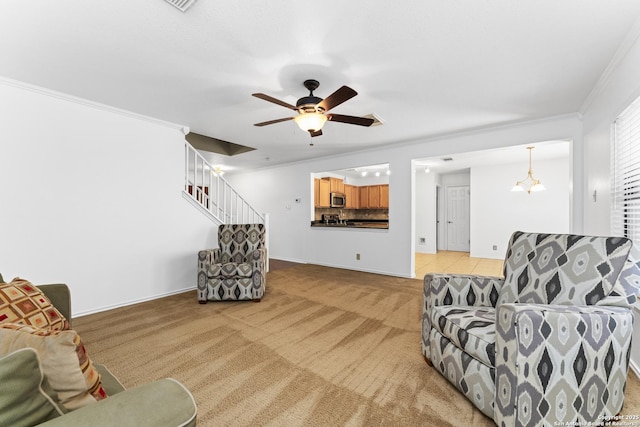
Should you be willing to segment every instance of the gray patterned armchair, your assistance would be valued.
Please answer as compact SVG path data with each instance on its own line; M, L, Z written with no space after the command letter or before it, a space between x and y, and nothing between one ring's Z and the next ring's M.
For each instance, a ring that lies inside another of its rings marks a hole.
M219 248L199 251L198 256L198 273L197 296L199 302L204 304L208 301L233 300L249 300L260 301L264 294L266 285L266 270L267 256L265 242L265 224L223 224L218 227L218 242Z
M511 237L504 265L504 278L462 275L428 274L424 279L422 330L422 352L426 359L479 409L499 426L550 426L569 422L585 425L619 413L622 407L629 363L633 319L630 307L636 301L640 284L640 272L635 249L631 241L625 238L540 234L516 232Z

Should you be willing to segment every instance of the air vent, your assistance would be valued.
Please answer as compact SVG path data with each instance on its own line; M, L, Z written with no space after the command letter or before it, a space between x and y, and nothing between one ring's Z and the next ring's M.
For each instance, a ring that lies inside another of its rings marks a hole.
M372 125L370 126L378 126L383 124L382 120L373 113L364 116L362 117L373 119L374 121Z
M441 159L442 161L447 162L451 161L454 159L451 157L445 157Z
M164 0L167 2L183 12L186 12L192 5L195 1L196 0Z

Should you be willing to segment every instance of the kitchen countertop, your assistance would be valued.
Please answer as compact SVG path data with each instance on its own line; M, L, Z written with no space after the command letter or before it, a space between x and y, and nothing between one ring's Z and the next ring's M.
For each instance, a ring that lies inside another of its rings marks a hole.
M363 228L384 229L388 229L388 220L349 220L344 223L336 223L332 222L326 223L322 221L312 221L311 224L312 227L325 228Z

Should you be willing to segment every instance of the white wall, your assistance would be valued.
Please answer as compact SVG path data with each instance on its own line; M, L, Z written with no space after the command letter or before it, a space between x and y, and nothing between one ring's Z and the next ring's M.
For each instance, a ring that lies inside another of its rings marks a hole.
M610 179L610 138L611 124L624 109L640 95L640 38L640 26L637 22L632 32L619 50L612 64L593 91L584 108L583 130L584 128L586 194L584 207L585 233L596 235L610 235L610 208L611 204ZM634 327L631 355L631 368L640 375L640 328ZM637 302L634 308L634 317L638 318L640 311Z
M378 153L373 154L320 160L251 172L230 175L228 179L241 193L245 199L260 211L270 213L270 256L279 259L363 270L385 274L409 276L408 268L398 268L411 258L411 247L403 243L411 229L411 209L389 210L389 230L338 229L310 228L309 209L313 197L310 174L317 171L342 169L381 162ZM399 199L408 197L410 186L403 187L393 183L410 179L411 167L401 167L402 159L387 157L393 172L389 177L390 193L390 204L398 205ZM301 203L295 203L295 198L302 198ZM362 258L356 262L357 252Z
M0 198L2 205L0 216L0 270L7 281L18 275L35 283L67 283L71 288L74 314L78 315L194 288L196 283L196 256L199 249L217 246L217 237L213 224L181 197L184 177L184 136L178 126L116 112L112 109L29 87L3 79L0 83Z
M522 163L475 167L471 171L471 257L503 259L505 255L508 241L514 231L523 231L557 233L570 233L569 184L568 159L552 159L550 160L536 160L534 176L542 181L546 191L530 193L524 192L511 192L510 190L516 180L522 179L527 173ZM498 249L493 250L494 244Z
M470 209L470 223L471 257L503 259L508 240L512 232L517 230L565 233L570 231L570 189L569 158L547 160L541 159L535 161L535 176L541 179L547 188L545 192L531 194L523 193L511 193L512 183L526 175L522 162L511 164L488 165L481 167L473 167L470 172L441 174L426 173L421 169L416 170L416 195L421 195L415 199L416 218L416 252L427 253L435 253L436 211L436 185L440 185L442 192L441 209L446 205L446 186L469 185L471 190ZM424 245L419 244L419 238L424 236L434 236L427 239ZM440 238L438 250L446 250L446 246ZM441 236L447 236L444 228L441 221Z
M437 235L436 223L437 217L436 206L436 174L432 173L425 173L423 169L417 169L415 173L415 252L422 253L436 253ZM424 238L425 242L420 244L420 238Z
M635 99L640 95L640 42L637 38L640 33L640 29L636 28L619 51L615 65L609 69L594 90L585 109L583 122L584 130L586 184L586 192L584 209L585 215L585 230L586 234L603 235L610 235L610 131L613 120ZM597 195L595 202L593 196L594 190Z
M390 148L374 149L351 154L246 172L229 174L228 179L259 210L271 214L270 248L271 256L275 258L408 277L414 276L415 222L413 208L415 189L412 184L416 179L411 167L412 159L432 157L550 140L571 139L578 144L573 153L574 168L572 178L574 205L582 206L582 140L581 123L577 116L570 115L453 136L421 140ZM389 163L392 174L389 178L390 191L389 230L366 230L311 228L309 221L309 202L311 194L310 174L317 171L345 169L361 165ZM579 208L573 214L572 231L581 232L582 214ZM301 196L304 202L297 204L293 201ZM361 261L355 259L355 253L361 253Z

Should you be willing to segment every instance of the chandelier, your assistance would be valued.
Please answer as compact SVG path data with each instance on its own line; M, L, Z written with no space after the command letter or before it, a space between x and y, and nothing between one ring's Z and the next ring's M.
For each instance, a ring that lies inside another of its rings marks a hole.
M528 195L532 192L536 192L545 190L545 188L542 184L540 180L533 177L532 164L532 151L535 147L529 146L531 147L526 147L529 151L529 167L527 177L521 181L517 181L515 185L510 191L516 192L527 191Z

